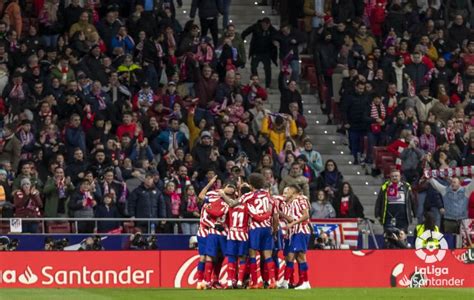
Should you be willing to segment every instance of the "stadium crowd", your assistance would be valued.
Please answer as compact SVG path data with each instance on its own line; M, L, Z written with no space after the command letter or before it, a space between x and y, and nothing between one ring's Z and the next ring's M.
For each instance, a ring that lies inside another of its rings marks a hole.
M472 2L468 0L444 1L378 1L306 0L290 5L285 1L280 1L281 27L275 28L268 17L258 20L239 33L229 19L230 1L201 0L192 2L189 21L184 24L177 22L175 1L9 0L0 4L0 111L2 128L0 162L0 200L2 217L62 217L199 218L201 204L198 195L214 176L213 190L221 189L226 181L248 177L253 171L265 175L271 194L281 194L286 187L297 185L311 202L311 216L315 218L364 217L363 207L332 159L324 162L317 150L317 142L307 138L304 131L307 126L298 85L301 79L301 51L312 56L324 91L321 95L322 106L331 123L340 122L340 133L347 134L355 164L374 164L373 154L362 147L367 136L369 150L384 145L397 157L396 166L402 173L393 172L390 180L381 187L375 213L383 225L406 228L414 215L420 223L426 210L434 214L435 223L449 232L459 231L459 220L474 216L474 200L458 179L447 182L426 178L423 168L443 169L455 166L471 166L474 155L471 116L474 111L474 38L471 32ZM122 222L103 221L94 229L94 222L78 223L78 232L114 232L121 230ZM151 227L158 232L197 233L197 223L176 224L164 221ZM281 96L279 112L272 112L264 108L271 87L279 89ZM38 232L38 222L23 222L24 232ZM261 82L256 72L260 62L264 65L265 83ZM243 78L239 72L250 63L252 78ZM278 83L272 82L272 64L279 65ZM145 233L150 230L147 223L135 222ZM250 40L247 55L244 40ZM371 172L375 177L379 171L374 167ZM200 20L199 25L193 21L197 14ZM222 27L217 21L223 14Z

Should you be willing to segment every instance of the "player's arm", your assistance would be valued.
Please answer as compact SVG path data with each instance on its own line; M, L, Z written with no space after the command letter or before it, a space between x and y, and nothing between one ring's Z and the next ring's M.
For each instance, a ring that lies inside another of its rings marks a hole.
M288 224L288 227L291 227L297 224L299 224L308 220L309 218L309 210L307 209L302 210L303 214L301 218L297 220L295 220Z
M215 182L217 179L217 175L213 177L209 182L201 191L198 196L199 201L203 202L202 201L204 200L206 195L208 191Z
M226 194L225 193L223 190L219 190L218 192L219 194L226 204L228 204L231 208L236 206L240 204L241 203L237 200L239 199L233 199Z
M278 231L279 229L279 216L278 212L275 212L273 215L272 221L272 225L273 231L274 233Z

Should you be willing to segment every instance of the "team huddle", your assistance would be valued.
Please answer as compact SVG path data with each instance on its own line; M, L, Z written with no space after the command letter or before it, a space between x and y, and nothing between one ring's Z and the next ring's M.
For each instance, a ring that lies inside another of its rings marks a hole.
M222 190L208 191L216 179L211 180L199 195L204 201L201 212L200 224L197 236L200 259L197 274L197 289L220 288L219 275L224 259L227 258L227 288L248 288L252 289L267 288L271 289L295 287L295 289L309 289L310 285L308 281L308 266L306 262L306 253L311 233L309 222L309 200L302 194L299 186L293 185L285 188L282 195L271 195L266 188L267 184L262 174L252 173L248 178L248 183L236 182L226 182ZM279 264L278 253L282 250L285 257L285 270L283 279L278 286L279 274ZM298 262L299 282L294 284L294 261ZM257 264L257 255L260 255L260 263Z

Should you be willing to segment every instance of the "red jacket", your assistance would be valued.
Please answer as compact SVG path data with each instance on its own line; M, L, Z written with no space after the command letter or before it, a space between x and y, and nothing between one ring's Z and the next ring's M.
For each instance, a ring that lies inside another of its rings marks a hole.
M125 124L121 124L117 129L116 134L120 141L125 132L126 134L127 132L132 139L135 135L136 125L135 123L131 123L127 125ZM143 141L143 133L141 130L138 136L138 141L141 142Z
M400 157L401 150L400 152L399 149L400 148L404 149L408 147L408 143L399 139L398 139L394 141L394 142L387 146L387 151L388 151L397 157Z
M268 97L267 91L262 87L258 87L256 93L256 97L258 97L265 101ZM252 89L250 85L247 85L243 87L242 90L243 95L247 96L247 95L251 93Z
M370 15L370 19L371 29L373 34L378 37L382 35L382 27L385 20L386 15L385 8L385 1L381 0L383 1L376 1L378 2L376 6L372 8Z

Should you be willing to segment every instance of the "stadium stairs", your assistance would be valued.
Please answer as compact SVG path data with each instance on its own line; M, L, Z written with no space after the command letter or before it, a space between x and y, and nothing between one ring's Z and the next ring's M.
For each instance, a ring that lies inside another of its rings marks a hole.
M380 186L383 181L382 177L373 177L369 175L365 175L365 169L360 166L353 165L349 147L344 142L347 138L336 132L338 125L326 125L328 120L326 115L322 113L316 86L304 79L299 83L299 88L302 93L304 110L304 114L307 120L308 126L305 131L308 136L312 139L315 149L320 152L324 161L332 159L337 163L339 170L344 175L344 180L350 182L356 195L357 195L362 203L366 217L373 219L375 203ZM247 0L232 0L230 11L230 19L236 26L237 32L241 32L246 28L260 19L264 17L269 17L274 25L278 30L280 19L278 15L271 15L271 6L257 6L255 1ZM269 91L269 98L267 102L267 108L274 112L279 110L280 95L277 85L277 80L279 68L272 64L272 87ZM184 24L189 18L191 0L184 0L183 7L177 10L177 19ZM246 83L250 75L250 64L248 60L245 70L239 69L239 71L242 75L242 82ZM263 66L259 65L259 75L263 84L264 78ZM375 224L374 229L376 233L382 233L382 227ZM248 36L246 43L247 52L248 54L248 47L251 36ZM219 20L219 29L222 25L221 17ZM196 17L196 23L199 24L198 17ZM361 224L361 229L366 227Z

